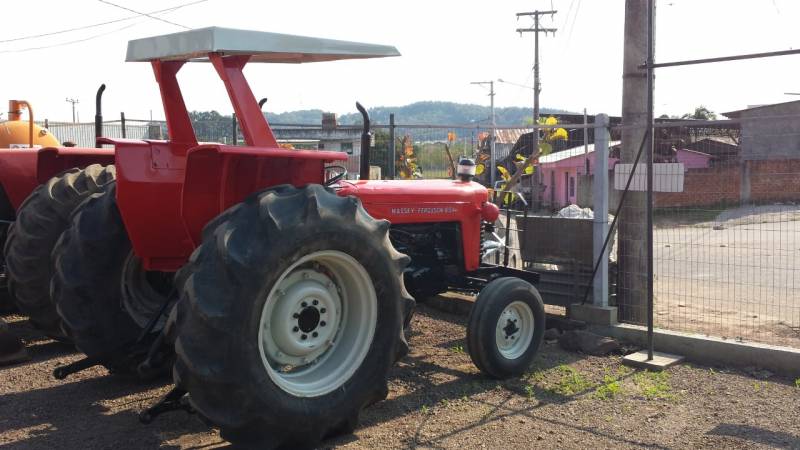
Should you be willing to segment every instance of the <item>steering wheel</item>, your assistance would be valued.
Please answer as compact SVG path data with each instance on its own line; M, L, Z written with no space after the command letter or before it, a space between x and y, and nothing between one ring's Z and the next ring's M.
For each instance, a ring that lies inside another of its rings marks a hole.
M336 165L331 166L327 166L325 169L327 170L336 169L340 169L342 172L336 175L324 183L324 187L329 187L335 184L342 179L348 174L347 170L344 166Z

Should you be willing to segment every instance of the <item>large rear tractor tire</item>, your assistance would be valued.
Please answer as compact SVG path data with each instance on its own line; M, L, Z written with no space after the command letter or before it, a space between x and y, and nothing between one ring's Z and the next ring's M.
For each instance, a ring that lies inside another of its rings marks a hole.
M50 336L61 339L66 338L61 328L61 321L50 295L50 282L53 272L52 268L51 253L61 234L68 228L72 211L89 196L102 190L115 179L115 167L94 164L82 169L73 169L62 173L36 188L19 208L16 221L11 225L4 247L6 262L8 286L18 310L29 317L31 322Z
M342 198L316 184L299 189L284 185L252 195L205 227L203 242L190 260L190 272L183 283L181 298L170 317L170 329L174 326L176 358L173 374L177 386L187 390L191 404L206 419L220 428L223 437L236 444L261 448L304 448L317 446L325 438L355 429L361 409L385 398L388 393L386 377L391 365L408 350L404 333L415 304L403 287L402 272L410 259L396 251L388 239L389 222L371 218L356 198Z
M139 363L144 359L148 345L163 327L166 318L156 321L153 330L136 346L132 346L153 317L157 316L173 290L171 273L144 271L139 259L134 254L116 202L116 183L111 183L105 192L93 195L75 211L70 228L62 235L53 251L55 273L52 280L52 296L59 313L77 348L91 358L97 358L113 373L129 375L134 374Z

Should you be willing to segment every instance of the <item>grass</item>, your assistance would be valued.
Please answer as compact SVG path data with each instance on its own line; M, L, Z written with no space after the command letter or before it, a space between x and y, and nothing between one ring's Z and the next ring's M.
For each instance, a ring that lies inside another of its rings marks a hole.
M549 389L551 391L564 396L570 396L578 394L588 390L596 386L588 378L572 367L565 365L561 365L556 367L555 371L560 377L554 386Z
M462 345L458 345L456 346L450 347L450 350L454 353L458 354L462 354L464 353L464 349Z
M605 375L602 384L596 389L595 393L595 397L602 400L606 400L614 398L621 393L622 387L618 379L610 375Z
M795 380L795 387L800 388L800 378L799 378Z
M525 386L525 392L528 399L529 399L533 398L534 394L534 386L531 384L529 384Z
M632 379L644 397L649 400L666 399L671 399L675 396L672 391L669 381L669 374L666 372L652 372L645 370L646 371L636 373Z
M424 415L428 415L430 412L430 408L426 405L422 405L421 409L421 413Z

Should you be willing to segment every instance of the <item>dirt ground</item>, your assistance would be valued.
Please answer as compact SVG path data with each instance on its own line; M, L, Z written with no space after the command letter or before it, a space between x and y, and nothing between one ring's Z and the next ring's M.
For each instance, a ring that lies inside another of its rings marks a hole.
M411 352L390 374L390 398L364 411L360 429L353 435L343 436L325 443L329 448L627 448L632 447L683 448L800 448L800 380L789 380L764 372L682 365L662 374L634 371L621 365L619 356L602 358L564 352L555 344L545 344L534 366L526 377L500 383L482 378L471 363L463 340L465 318L433 310L422 305L415 319ZM33 360L25 364L0 369L0 447L32 449L71 448L94 449L172 448L190 449L226 447L216 431L184 412L168 413L146 427L137 421L137 414L170 388L165 382L142 385L107 375L104 369L94 368L59 382L50 376L52 369L80 357L67 346L37 337L20 318L9 317L12 326L26 337Z

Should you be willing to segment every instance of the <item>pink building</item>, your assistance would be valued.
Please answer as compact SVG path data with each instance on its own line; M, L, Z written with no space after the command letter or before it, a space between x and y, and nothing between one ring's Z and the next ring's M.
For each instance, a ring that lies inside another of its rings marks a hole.
M576 203L578 192L578 176L587 174L586 161L589 167L588 174L593 174L594 166L594 144L588 144L588 151L582 146L575 147L540 157L537 169L540 173L540 180L543 187L542 196L543 203L555 209ZM705 168L709 167L712 156L704 153L686 149L680 149L676 151L675 159L679 162L684 164L684 170ZM608 167L613 174L614 167L619 160L610 156ZM610 148L619 145L621 141L611 141Z

